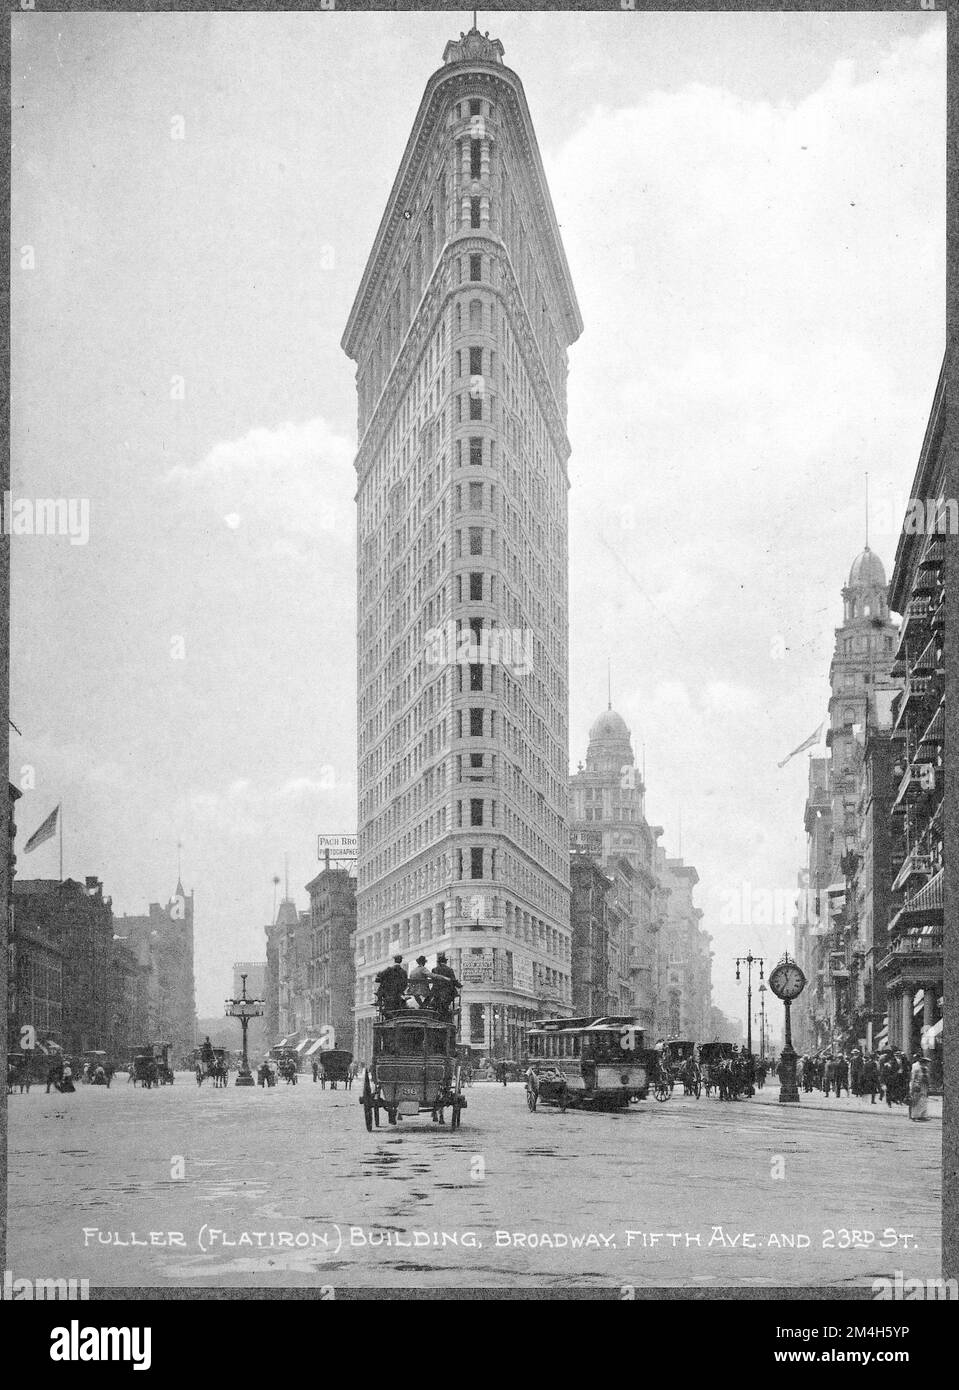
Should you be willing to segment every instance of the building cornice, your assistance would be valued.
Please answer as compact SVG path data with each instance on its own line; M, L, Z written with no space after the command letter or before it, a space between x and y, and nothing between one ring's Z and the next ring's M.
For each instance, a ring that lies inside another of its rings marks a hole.
M922 499L925 511L925 499L932 497L932 488L939 465L939 454L946 425L945 382L945 357L939 374L930 415L925 433L911 493L911 497ZM888 588L889 606L895 612L903 615L911 595L911 581L915 566L917 552L927 539L924 532L904 532L899 539L891 578Z

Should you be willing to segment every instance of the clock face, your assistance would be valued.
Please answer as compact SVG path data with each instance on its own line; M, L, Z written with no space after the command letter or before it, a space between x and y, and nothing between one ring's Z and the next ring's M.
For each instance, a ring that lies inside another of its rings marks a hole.
M771 990L781 999L794 999L800 994L806 984L805 976L799 966L793 962L788 962L777 966L770 976L769 982Z

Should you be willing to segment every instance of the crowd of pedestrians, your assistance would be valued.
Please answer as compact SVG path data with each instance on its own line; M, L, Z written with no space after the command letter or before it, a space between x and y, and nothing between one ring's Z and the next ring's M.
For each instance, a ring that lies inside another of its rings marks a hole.
M855 1048L849 1057L835 1052L801 1057L797 1061L797 1083L802 1091L808 1094L818 1090L827 1096L833 1095L838 1099L843 1093L861 1098L869 1097L871 1105L884 1100L889 1109L894 1105L909 1106L910 1118L918 1120L926 1119L929 1090L929 1060L919 1053L911 1060L898 1048L869 1053Z

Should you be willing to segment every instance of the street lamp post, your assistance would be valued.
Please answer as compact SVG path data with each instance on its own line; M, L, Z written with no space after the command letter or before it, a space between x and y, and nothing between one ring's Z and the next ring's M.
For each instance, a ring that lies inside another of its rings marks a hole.
M760 998L760 1060L765 1062L766 1052L766 1025L765 1002L766 985L762 982L758 986L758 991Z
M242 1029L242 1063L235 1082L235 1086L254 1086L255 1082L249 1066L247 1037L248 1027L251 1020L264 1014L264 1000L247 998L246 989L247 974L241 974L242 988L240 997L226 1000L226 1016L238 1018Z
M757 964L759 968L759 980L763 981L763 969L764 963L763 958L753 956L750 949L747 955L736 959L736 980L740 981L740 966L745 965L747 969L747 1056L752 1058L752 1021L751 998L752 993L751 980L751 970L753 965Z

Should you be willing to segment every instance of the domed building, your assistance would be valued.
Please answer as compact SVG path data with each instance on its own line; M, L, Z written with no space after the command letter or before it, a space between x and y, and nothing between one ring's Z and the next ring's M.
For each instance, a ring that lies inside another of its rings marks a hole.
M645 785L636 765L629 727L610 703L590 727L585 764L570 779L570 834L572 854L574 1006L588 1014L599 995L591 993L588 981L598 975L600 958L606 961L608 1003L599 1011L634 1012L648 1032L655 1028L657 963L656 936L664 916L664 899L655 870L657 843L662 828L647 825L644 806ZM607 916L613 926L605 947L599 948L591 932L592 947L586 946L579 900L585 891L592 895L598 874L609 881ZM620 941L611 940L618 931Z

